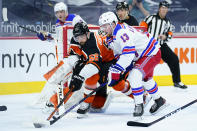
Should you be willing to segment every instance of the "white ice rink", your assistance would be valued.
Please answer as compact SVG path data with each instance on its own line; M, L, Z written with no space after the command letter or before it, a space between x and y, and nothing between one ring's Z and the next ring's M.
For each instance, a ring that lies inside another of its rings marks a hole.
M39 109L33 109L28 106L28 103L39 94L24 94L22 95L8 95L0 96L0 105L6 105L9 110L0 113L0 131L197 131L197 103L196 103L173 115L149 127L130 127L126 125L127 121L132 120L132 114L134 106L133 100L126 98L118 97L114 98L111 104L105 113L98 114L89 113L89 117L82 119L77 119L75 114L76 108L72 113L68 114L53 125L46 127L38 129L34 128L32 124L32 117L43 117L47 118L49 115L43 115ZM159 87L160 94L165 98L170 105L160 112L154 116L151 116L148 111L153 102L152 100L145 109L144 118L142 122L150 122L190 102L197 99L197 86L189 86L189 88L185 90L179 89L172 87ZM115 97L117 94L115 91Z

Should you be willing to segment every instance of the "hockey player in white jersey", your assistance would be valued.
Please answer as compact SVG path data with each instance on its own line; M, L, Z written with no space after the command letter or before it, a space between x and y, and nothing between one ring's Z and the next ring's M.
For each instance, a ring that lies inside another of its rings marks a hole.
M135 63L129 73L127 80L129 81L132 88L130 89L134 96L135 104L133 115L135 117L142 116L144 112L143 101L143 93L145 88L152 97L155 102L150 109L150 113L154 114L165 106L166 100L159 95L157 83L153 79L153 71L155 66L160 62L161 56L158 43L152 36L150 36L148 32L141 32L130 26L125 23L118 23L116 16L113 12L106 12L101 15L99 19L99 23L101 30L105 32L110 40L112 41L107 44L114 51L114 55L119 57L115 65L112 65L109 70L108 79L109 79L108 86L113 86L122 76L126 72L128 72L128 70L131 66L132 62L136 62Z
M76 23L81 22L86 22L78 15L74 14L70 14L68 13L68 9L67 5L62 2L58 3L54 6L54 11L56 18L57 16L56 27L56 34L52 34L42 31L37 34L37 35L39 39L44 41L45 40L50 40L54 38L54 37L56 38L58 43L58 55L59 59L58 62L62 60L65 56L65 53L63 52L68 52L68 51L64 49L68 49L63 47L63 37L62 39L63 33L63 27L68 26L74 26Z
M68 52L68 46L67 48L63 47L65 46L63 43L63 27L68 26L74 26L76 23L84 21L79 15L71 14L68 13L68 9L67 5L62 2L58 2L54 7L54 11L56 18L57 16L56 27L56 34L52 34L44 31L40 31L37 35L39 39L43 41L48 40L54 40L51 42L55 43L54 48L56 45L56 53L57 61L59 64L50 71L44 75L44 76L47 81L40 95L40 97L33 102L32 105L36 105L41 104L41 107L45 106L47 100L48 101L49 101L50 97L55 93L56 93L56 87L57 87L59 83L55 83L54 81L61 81L56 79L58 79L66 77L69 77L71 73L70 72L71 68L76 64L77 59L75 58L68 59L62 60L66 57L68 57L64 54ZM59 76L60 70L65 72L64 76ZM47 105L49 105L50 106L48 102L47 101ZM61 66L63 65L67 67L65 67ZM58 70L56 69L61 68ZM67 64L62 64L65 63Z

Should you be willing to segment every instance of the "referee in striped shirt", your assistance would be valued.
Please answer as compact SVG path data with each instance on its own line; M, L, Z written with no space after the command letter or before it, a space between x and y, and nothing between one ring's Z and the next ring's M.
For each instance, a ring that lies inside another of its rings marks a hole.
M173 52L167 44L168 40L172 38L172 26L169 19L165 17L168 11L169 5L170 4L166 1L161 1L159 5L159 10L157 14L151 15L146 17L140 24L140 26L145 26L148 30L149 33L153 35L153 37L157 39L161 46L161 55L164 62L166 62L170 69L172 73L172 75L174 86L182 89L186 89L188 87L181 82L180 73L180 69L178 56Z

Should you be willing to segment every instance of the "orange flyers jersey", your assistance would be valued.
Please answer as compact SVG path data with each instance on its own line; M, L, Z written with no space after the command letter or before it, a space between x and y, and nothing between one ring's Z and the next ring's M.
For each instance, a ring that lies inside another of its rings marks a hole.
M100 49L101 54L102 58L102 62L108 62L113 60L114 59L115 59L114 55L113 50L109 49L107 44L106 41L106 36L103 36L103 37L99 35L95 35L97 42L97 44Z
M90 63L94 64L99 70L102 65L102 62L108 62L114 59L113 51L107 48L106 44L105 46L104 38L103 38L99 35L95 33L91 32L90 31L90 36L84 45L82 46L72 38L71 40L70 49L70 55L75 54L81 57L83 57L83 59L87 64Z

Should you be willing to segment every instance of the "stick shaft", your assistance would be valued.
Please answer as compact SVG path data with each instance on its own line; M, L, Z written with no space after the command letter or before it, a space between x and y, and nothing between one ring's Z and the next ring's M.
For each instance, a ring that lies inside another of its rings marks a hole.
M106 85L108 83L105 83L99 86L99 87L95 89L85 97L79 101L79 102L75 104L67 110L62 114L55 119L51 121L50 120L50 125L54 124L54 123L60 119L68 113L73 109L76 107L85 100L89 97L94 93Z
M70 89L64 97L62 101L60 101L60 103L58 105L50 115L47 119L48 120L50 120L55 113L63 103L64 101L72 91L72 89Z

